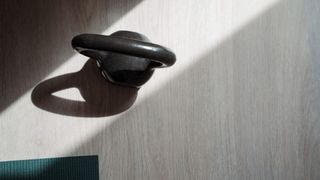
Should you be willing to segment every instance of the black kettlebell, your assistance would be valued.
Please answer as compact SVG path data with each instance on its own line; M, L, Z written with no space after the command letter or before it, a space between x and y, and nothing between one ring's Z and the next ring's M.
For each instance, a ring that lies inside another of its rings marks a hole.
M147 37L139 33L128 31L117 31L109 36L93 34L82 34L75 36L72 40L72 47L80 53L91 58L95 59L103 77L113 83L133 87L139 87L148 81L152 75L155 68L161 68L170 66L174 64L176 60L175 54L169 49L159 45L151 43Z

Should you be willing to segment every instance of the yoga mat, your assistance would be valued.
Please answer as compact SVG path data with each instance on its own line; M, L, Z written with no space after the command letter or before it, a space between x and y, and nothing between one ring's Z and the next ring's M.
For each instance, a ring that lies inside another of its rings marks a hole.
M48 158L44 159L24 160L0 162L0 180L99 180L99 173L98 156L79 156L77 157Z

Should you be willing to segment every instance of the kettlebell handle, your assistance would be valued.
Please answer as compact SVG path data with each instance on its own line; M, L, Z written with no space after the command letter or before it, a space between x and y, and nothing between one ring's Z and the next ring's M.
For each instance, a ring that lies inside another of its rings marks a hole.
M111 36L107 36L95 34L82 34L75 36L72 40L72 47L80 53L85 50L86 52L91 50L93 54L98 51L104 51L120 53L133 56L150 59L150 60L160 64L162 64L158 67L168 67L174 64L176 59L175 54L169 49L165 47L155 44L149 42L145 42L127 38L120 38Z

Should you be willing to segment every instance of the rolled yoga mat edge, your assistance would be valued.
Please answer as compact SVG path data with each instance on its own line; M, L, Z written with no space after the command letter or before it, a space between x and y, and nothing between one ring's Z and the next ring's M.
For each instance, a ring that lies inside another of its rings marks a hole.
M63 180L99 180L99 170L98 155L91 155L89 156L80 156L64 157L50 158L34 159L26 160L4 161L0 161L0 180Z

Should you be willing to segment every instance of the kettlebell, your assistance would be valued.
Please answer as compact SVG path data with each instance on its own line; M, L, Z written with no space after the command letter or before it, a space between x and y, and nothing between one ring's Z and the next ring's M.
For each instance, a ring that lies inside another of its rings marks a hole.
M97 61L97 65L100 70L103 77L107 80L115 84L139 88L149 80L153 74L154 70L157 68L162 68L172 66L176 60L175 54L168 48L155 44L151 43L147 37L139 33L130 31L117 31L108 36L95 34L82 34L75 36L72 40L72 46L76 51Z

